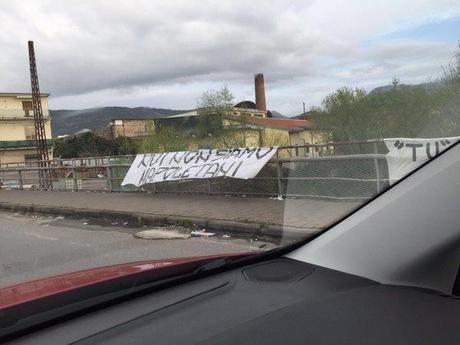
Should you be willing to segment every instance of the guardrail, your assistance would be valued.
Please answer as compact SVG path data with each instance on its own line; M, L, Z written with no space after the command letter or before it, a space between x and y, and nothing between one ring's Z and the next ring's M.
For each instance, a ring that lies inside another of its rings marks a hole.
M387 153L385 146L381 140L367 140L363 141L339 142L334 142L319 144L296 145L280 146L276 154L276 158L309 157L316 157L362 153ZM120 155L116 156L99 156L76 158L57 158L47 161L49 166L84 166L109 165L111 161L124 160L134 160L135 155ZM0 162L0 168L17 167L39 167L41 162L29 160L25 162Z
M99 157L90 157L81 159L61 160L53 160L54 164L46 168L35 166L0 167L0 180L4 188L21 190L28 189L36 189L38 185L38 171L45 169L49 170L52 181L53 190L127 192L138 191L156 193L182 193L215 194L246 196L257 196L311 198L317 198L341 200L366 200L388 187L388 171L384 154L354 154L348 155L314 156L306 157L297 156L272 159L255 178L247 180L224 178L193 180L167 181L137 188L132 186L121 187L121 183L135 156Z

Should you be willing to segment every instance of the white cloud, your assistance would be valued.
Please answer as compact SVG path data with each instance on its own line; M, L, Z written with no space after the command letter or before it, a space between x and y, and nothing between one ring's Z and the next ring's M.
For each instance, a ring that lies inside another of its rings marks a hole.
M206 0L136 1L48 1L3 2L0 14L0 43L3 48L0 57L0 90L27 90L29 86L26 43L30 38L35 41L42 90L52 92L51 106L55 108L72 107L77 108L101 105L134 105L179 108L193 108L197 98L206 88L227 84L237 97L252 97L252 75L258 71L266 74L269 107L289 113L299 111L301 101L318 104L324 95L342 85L375 86L388 82L394 75L412 82L431 78L442 64L446 64L455 48L454 43L417 41L382 42L365 48L359 45L387 33L433 21L460 15L460 2L440 0L374 1L267 1Z

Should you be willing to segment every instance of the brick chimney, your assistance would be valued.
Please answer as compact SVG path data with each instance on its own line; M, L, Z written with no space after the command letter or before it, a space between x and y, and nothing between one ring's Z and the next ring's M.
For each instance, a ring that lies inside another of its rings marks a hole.
M264 84L264 78L263 74L256 74L255 77L255 98L256 108L257 110L266 111L265 89Z

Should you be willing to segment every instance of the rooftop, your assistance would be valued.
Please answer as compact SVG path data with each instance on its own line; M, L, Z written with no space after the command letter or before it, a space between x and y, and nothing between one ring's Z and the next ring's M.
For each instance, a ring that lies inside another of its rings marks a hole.
M0 97L21 97L32 97L32 93L16 92L0 92ZM47 97L51 94L47 93L41 93L40 96L45 97Z
M249 123L257 125L276 129L285 130L292 132L304 130L313 128L312 127L311 121L298 119L287 119L271 118L251 117L247 117L243 118L236 116L232 116L228 119Z

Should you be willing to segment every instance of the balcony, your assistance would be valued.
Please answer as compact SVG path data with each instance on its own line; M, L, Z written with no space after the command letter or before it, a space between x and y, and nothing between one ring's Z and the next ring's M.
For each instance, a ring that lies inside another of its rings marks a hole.
M17 109L0 109L0 120L33 120L34 116L34 115L33 111L29 110ZM50 116L48 110L43 110L43 116L45 120L48 120Z
M0 150L8 150L19 149L34 148L36 144L34 140L19 140L15 141L0 141ZM53 147L54 145L54 140L52 139L47 139L47 143L48 147Z

